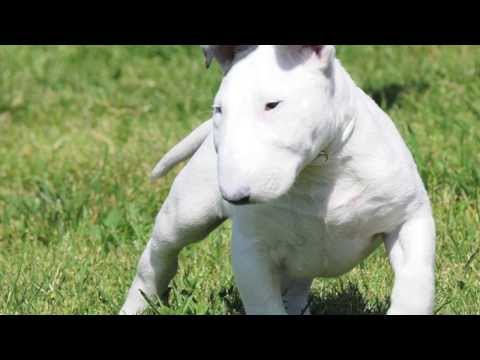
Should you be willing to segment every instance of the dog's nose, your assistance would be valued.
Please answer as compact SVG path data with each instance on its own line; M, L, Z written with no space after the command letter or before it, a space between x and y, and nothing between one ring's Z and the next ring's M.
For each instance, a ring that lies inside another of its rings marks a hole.
M250 201L250 190L247 186L243 186L238 188L233 191L226 191L222 189L222 195L224 199L225 200L230 203L234 205L244 205L249 203Z
M250 200L250 196L247 196L238 200L232 200L224 199L228 202L234 205L244 205L249 204Z

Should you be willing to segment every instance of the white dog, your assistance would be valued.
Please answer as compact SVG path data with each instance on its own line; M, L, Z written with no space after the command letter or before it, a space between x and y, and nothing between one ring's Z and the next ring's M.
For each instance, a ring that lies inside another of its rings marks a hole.
M139 314L148 306L144 298L163 295L176 271L178 253L183 247L203 239L228 217L233 221L232 258L235 279L247 314L300 314L305 309L312 280L317 277L335 277L350 271L384 241L395 276L389 314L432 314L434 301L435 227L429 199L411 154L391 120L352 80L335 56L335 47L325 45L267 45L255 46L211 45L203 47L208 63L214 58L222 65L225 75L214 102L213 118L202 125L167 154L153 171L153 178L161 177L176 164L194 154L190 161L177 177L165 202L157 217L153 234L140 260L137 274L121 312L125 314Z

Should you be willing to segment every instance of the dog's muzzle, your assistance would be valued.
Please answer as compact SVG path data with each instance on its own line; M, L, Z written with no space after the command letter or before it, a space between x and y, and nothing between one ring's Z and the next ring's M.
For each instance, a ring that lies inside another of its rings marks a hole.
M231 189L226 189L222 187L221 188L221 193L224 200L231 204L236 205L245 205L250 203L250 189L246 186L242 186Z

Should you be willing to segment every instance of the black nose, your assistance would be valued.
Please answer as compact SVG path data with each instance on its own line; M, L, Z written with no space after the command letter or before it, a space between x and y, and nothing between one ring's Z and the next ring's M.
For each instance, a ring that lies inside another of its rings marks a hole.
M228 202L234 205L244 205L249 204L250 200L250 196L248 196L238 199L224 199Z
M224 186L220 185L220 190L223 198L228 202L234 205L244 205L249 203L251 194L248 185L240 185L234 186L236 185L233 180L228 186Z

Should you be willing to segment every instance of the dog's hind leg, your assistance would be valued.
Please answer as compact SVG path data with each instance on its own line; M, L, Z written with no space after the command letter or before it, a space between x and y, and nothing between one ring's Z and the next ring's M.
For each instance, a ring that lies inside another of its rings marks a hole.
M217 180L216 157L211 134L190 161L175 179L170 192L160 211L157 216L152 236L138 264L137 274L129 291L126 301L121 310L120 314L139 314L147 308L147 302L144 296L151 298L164 295L170 282L177 270L178 255L181 249L188 245L202 240L226 219L223 207L223 201L220 194Z

